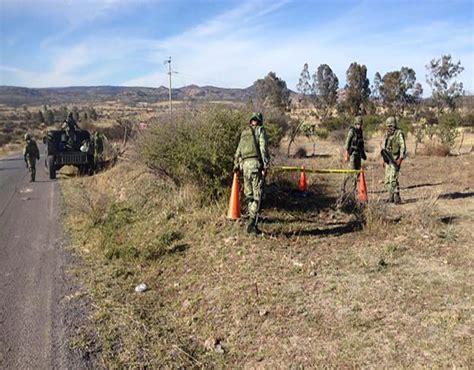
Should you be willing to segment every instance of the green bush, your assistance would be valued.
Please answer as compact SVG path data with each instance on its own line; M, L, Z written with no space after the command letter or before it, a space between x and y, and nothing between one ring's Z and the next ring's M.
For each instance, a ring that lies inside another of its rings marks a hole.
M439 122L436 133L442 145L443 145L450 149L454 148L455 140L460 135L458 128L462 121L462 119L460 115L456 113L448 113L440 116L439 118Z
M241 131L248 123L249 112L222 106L209 106L199 109L182 113L174 117L173 122L160 122L153 124L143 137L141 152L147 166L157 173L171 179L176 185L180 186L186 183L193 183L200 189L203 201L209 201L216 200L228 191L232 178L231 174L233 166L234 155L239 139ZM271 118L264 120L270 142L277 146L283 135L281 123Z
M351 124L351 119L348 118L344 116L339 116L341 117L331 117L327 119L321 123L320 127L325 129L330 132L333 131L337 131L342 129L344 130L349 128Z
M412 122L409 118L405 117L402 117L399 119L398 126L404 133L407 136L409 133L412 134L414 133L414 127Z
M368 115L363 117L363 127L364 133L367 138L371 137L382 125L383 128L383 122L384 122L382 117L375 115Z

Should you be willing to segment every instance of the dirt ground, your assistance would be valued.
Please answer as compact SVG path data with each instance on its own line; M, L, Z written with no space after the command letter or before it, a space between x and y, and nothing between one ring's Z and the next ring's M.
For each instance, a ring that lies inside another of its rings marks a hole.
M84 264L76 271L88 289L94 308L92 315L93 328L85 328L77 342L87 351L97 352L107 367L235 367L258 368L291 367L472 367L473 279L474 155L466 149L464 155L444 157L413 156L409 142L409 157L403 164L400 180L403 205L387 204L383 184L383 169L376 154L378 137L368 144L372 148L366 168L369 203L359 212L341 212L335 206L343 178L339 175L309 175L309 193L302 195L296 190L299 174L287 175L274 174L269 177L261 227L263 235L257 237L245 235L243 223L226 220L226 202L209 207L201 207L193 201L192 189L172 190L133 164L125 162L102 174L91 178L66 180L62 185L69 208L68 224L76 250L83 256ZM340 145L328 141L317 143L315 157L289 160L279 155L275 164L303 165L308 168L342 168ZM157 255L148 253L157 243L166 244L166 253ZM144 281L149 289L143 294L133 293L134 286ZM306 145L309 154L313 145L302 139L295 147ZM114 249L107 248L112 237Z

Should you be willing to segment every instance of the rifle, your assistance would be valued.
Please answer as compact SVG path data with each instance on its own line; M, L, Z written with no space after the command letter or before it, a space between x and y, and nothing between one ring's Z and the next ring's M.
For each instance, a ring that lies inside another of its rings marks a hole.
M262 181L262 189L261 194L257 207L257 211L255 221L255 225L259 224L258 223L259 217L260 219L260 214L261 206L264 194L265 186L265 176L263 176Z
M385 149L382 149L381 151L381 155L385 164L393 164L398 171L400 167L395 160L390 152Z

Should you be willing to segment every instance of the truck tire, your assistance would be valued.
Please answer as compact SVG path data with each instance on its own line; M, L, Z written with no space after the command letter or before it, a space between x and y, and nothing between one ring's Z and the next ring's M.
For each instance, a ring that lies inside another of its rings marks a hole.
M52 179L56 179L56 171L54 163L54 157L53 155L49 155L47 160L48 164L48 168L49 178Z

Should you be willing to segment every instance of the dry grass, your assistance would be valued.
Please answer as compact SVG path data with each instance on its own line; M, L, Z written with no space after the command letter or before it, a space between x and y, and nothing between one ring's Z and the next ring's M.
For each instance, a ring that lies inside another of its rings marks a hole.
M424 191L429 184L438 184L436 178L425 181L415 177L413 188L401 191L408 203L400 207L384 203L376 177L380 178L380 169L369 161L369 205L361 216L338 212L334 207L340 177L310 177L310 194L304 198L295 191L297 175L271 177L265 207L262 237L250 237L242 232L242 225L224 220L225 202L202 209L191 188L179 190L154 178L138 165L124 163L95 177L65 181L62 186L69 209L67 223L76 248L84 258L84 265L77 271L89 290L94 306L92 319L98 335L96 346L106 367L382 367L455 367L472 365L472 252L464 222L472 222L472 216L454 217L444 191ZM427 159L403 172L405 188L410 172L419 176L438 175ZM328 167L340 160L332 157L300 160L309 167ZM461 172L449 190L464 192L471 175ZM447 157L443 166L454 174L459 166L455 158ZM134 285L146 282L150 289L142 294L133 293ZM77 342L92 345L86 329ZM110 255L110 238L120 253Z

